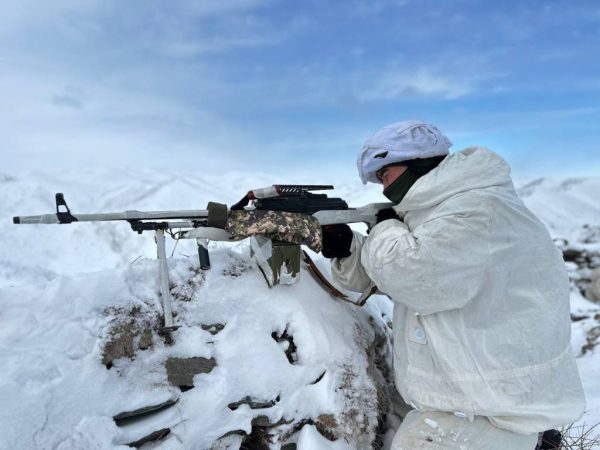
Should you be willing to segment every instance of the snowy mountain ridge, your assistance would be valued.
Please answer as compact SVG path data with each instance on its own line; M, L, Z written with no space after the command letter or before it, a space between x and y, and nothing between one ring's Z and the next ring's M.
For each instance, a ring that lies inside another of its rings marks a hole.
M598 226L600 214L600 201L597 196L600 191L600 177L562 178L551 177L547 178L539 178L528 181L521 181L517 180L516 185L518 194L524 202L546 225L555 238L567 238L585 225Z

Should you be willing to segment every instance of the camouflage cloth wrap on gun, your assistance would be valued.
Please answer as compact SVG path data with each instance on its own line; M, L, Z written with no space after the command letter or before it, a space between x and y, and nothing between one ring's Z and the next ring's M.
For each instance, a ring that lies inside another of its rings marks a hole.
M321 252L322 246L321 227L317 219L309 215L297 213L274 211L253 210L249 211L230 211L226 229L231 235L234 240L243 239L250 236L261 235L276 240L305 245L315 252Z

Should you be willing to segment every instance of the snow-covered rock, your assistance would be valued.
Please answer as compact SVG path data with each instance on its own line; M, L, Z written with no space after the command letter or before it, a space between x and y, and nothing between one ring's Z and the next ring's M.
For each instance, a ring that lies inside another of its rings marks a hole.
M230 439L253 444L257 449L271 441L274 449L289 442L308 450L318 439L337 448L368 448L385 434L391 396L389 323L391 313L386 299L372 299L369 308L357 308L334 299L305 272L298 284L269 289L242 246L236 251L224 249L213 251L211 270L201 273L194 258L178 258L169 260L175 321L180 327L168 337L157 333L161 308L158 292L156 261L143 259L124 268L57 278L47 284L0 289L0 300L3 310L0 320L0 363L4 369L0 381L0 396L6 406L0 411L0 435L7 448L109 448L137 442L156 431L169 430L163 440L174 448L214 449ZM213 365L191 377L193 385L180 389L168 373L170 359L215 361ZM169 405L138 420L118 419L125 413L165 403ZM125 331L131 329L129 350L119 353L128 342ZM119 358L106 358L117 346ZM147 343L139 346L143 333Z

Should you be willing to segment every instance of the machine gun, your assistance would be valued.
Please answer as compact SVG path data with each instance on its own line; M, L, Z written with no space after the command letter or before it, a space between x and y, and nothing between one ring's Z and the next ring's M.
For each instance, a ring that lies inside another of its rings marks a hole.
M163 307L165 332L177 328L173 323L165 244L165 232L175 239L196 239L201 271L210 269L208 241L231 241L235 239L227 228L219 228L209 225L209 210L149 211L151 212L129 211L113 213L73 214L68 206L62 193L57 193L55 197L56 205L56 213L32 216L13 216L13 224L72 224L76 222L127 221L134 232L141 234L145 231L154 231L159 265L160 289ZM392 203L374 203L358 208L350 208L342 198L330 198L325 194L316 194L311 192L334 189L332 185L274 185L269 187L250 191L237 203L231 207L229 214L235 211L264 211L278 214L297 215L292 217L312 217L317 226L344 223L365 223L372 227L376 222L376 215L379 210L391 207ZM270 287L279 284L290 284L298 279L300 260L300 245L253 234L251 240L252 255L258 264ZM324 277L320 275L321 282L325 282ZM319 238L320 243L320 228L318 228ZM313 269L318 270L312 263Z

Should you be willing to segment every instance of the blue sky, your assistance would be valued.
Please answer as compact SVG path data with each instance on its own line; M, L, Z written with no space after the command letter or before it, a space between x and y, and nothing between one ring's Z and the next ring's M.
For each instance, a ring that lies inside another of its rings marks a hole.
M0 172L34 169L85 168L116 165L187 170L257 170L279 173L307 171L356 175L355 158L363 142L380 127L394 121L416 118L433 122L454 142L453 152L470 145L484 145L506 157L517 175L600 175L600 4L597 0L567 1L400 0L294 1L254 0L152 1L80 0L22 1L3 4L0 20L0 91L3 107L0 113Z

